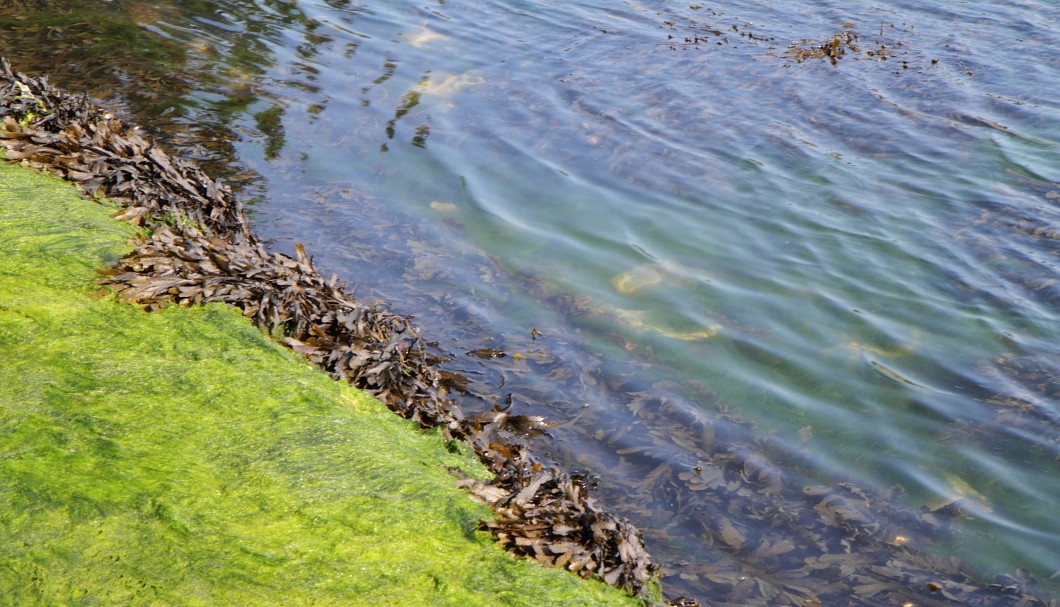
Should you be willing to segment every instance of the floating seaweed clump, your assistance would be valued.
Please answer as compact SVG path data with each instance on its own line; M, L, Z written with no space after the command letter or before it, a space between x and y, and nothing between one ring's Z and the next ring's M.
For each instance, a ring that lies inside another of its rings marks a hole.
M800 43L794 43L789 47L788 54L800 62L810 59L826 58L834 65L850 51L855 53L860 52L857 42L857 35L849 31L842 31L833 35L823 42L819 42L812 40L805 40Z
M169 156L165 151L85 98L52 88L45 79L14 73L6 60L0 60L0 140L8 159L55 172L78 184L88 196L104 196L122 205L116 216L149 230L136 244L136 249L107 269L101 283L115 290L122 300L153 310L170 304L189 305L220 301L239 308L260 327L331 373L374 395L402 416L441 430L447 438L467 440L495 475L488 483L465 481L474 494L493 506L499 519L481 524L514 553L604 581L637 596L646 596L657 567L645 550L638 529L603 510L574 479L554 465L541 462L519 442L517 429L532 421L497 413L490 418L466 418L448 395L452 380L435 368L436 358L407 318L355 300L336 277L323 278L300 245L294 257L268 252L251 230L243 209L230 190L191 164Z
M832 65L838 65L839 61L848 56L858 59L885 62L890 58L900 58L901 50L905 45L901 39L895 39L889 35L894 29L909 34L909 30L899 29L893 24L881 23L878 34L872 37L871 42L863 43L860 36L852 29L856 26L852 23L844 23L843 29L822 40L818 39L804 39L790 43L784 55L798 63L802 63L807 61L827 59ZM902 59L899 64L905 71L911 67L910 60ZM929 65L936 65L939 59L932 59Z

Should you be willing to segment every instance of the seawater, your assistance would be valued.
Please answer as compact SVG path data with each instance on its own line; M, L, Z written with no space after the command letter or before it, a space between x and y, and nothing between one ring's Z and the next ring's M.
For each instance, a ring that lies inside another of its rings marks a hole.
M348 279L357 294L411 315L489 402L509 397L518 412L575 420L539 443L557 459L597 476L603 493L617 504L635 503L639 481L611 427L649 433L651 424L629 413L639 395L668 393L674 407L735 414L809 463L790 473L824 484L845 480L880 490L900 484L910 508L963 499L971 512L962 541L940 549L969 561L983 578L1025 566L1055 591L1060 563L1060 316L1060 106L1053 92L1060 86L1060 9L1047 2L965 2L931 6L909 2L745 3L453 1L370 3L317 1L63 4L71 20L10 8L0 11L24 69L43 69L60 85L91 92L154 128L156 134L241 187L259 231L282 251L304 242L322 269ZM629 512L673 573L705 548L697 538L669 537L631 505ZM102 10L131 43L106 45L77 16ZM49 57L33 52L43 32L55 47Z

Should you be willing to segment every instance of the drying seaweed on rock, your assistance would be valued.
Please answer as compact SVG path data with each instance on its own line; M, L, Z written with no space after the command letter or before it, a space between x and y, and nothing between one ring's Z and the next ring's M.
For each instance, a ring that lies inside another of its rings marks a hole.
M134 251L112 265L103 281L125 300L153 309L173 303L185 305L220 301L238 307L260 327L333 374L377 396L394 411L427 427L439 427L448 438L468 440L495 476L489 483L473 482L474 494L494 506L499 519L482 524L514 553L571 570L584 577L597 577L634 595L644 596L657 567L644 549L638 530L602 509L575 479L553 465L539 460L507 432L465 418L448 395L447 377L435 368L436 359L407 317L395 316L379 306L364 305L348 294L338 278L322 278L301 246L294 257L269 252L251 231L242 207L227 189L190 164L170 157L165 151L80 95L69 95L50 86L46 80L14 73L6 60L0 60L0 139L8 159L55 172L78 184L88 196L104 196L122 205L116 216L149 229Z

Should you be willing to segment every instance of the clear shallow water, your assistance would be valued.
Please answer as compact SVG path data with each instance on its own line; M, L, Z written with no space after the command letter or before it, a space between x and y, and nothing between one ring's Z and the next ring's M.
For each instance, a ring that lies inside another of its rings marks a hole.
M74 21L42 30L71 47L15 67L47 70L56 82L111 100L245 189L260 232L283 250L304 242L322 268L348 278L362 297L386 299L395 310L415 314L424 333L457 356L451 366L471 374L473 391L512 397L519 411L576 420L542 443L558 459L599 476L602 496L642 527L681 592L700 592L688 563L729 559L686 528L670 529L641 459L691 466L679 442L657 438L681 420L733 412L801 462L788 473L815 482L904 487L910 507L964 497L973 514L961 541L938 549L970 561L984 577L1026 566L1055 589L1060 562L1060 346L1058 253L1060 249L1060 106L1052 92L1060 82L1058 8L1040 2L955 4L940 9L911 3L822 2L799 6L638 3L447 2L377 6L332 2L113 3L105 9L162 56L147 56L137 42L98 50L92 28ZM842 31L857 34L856 46L835 62L789 53L792 40L810 49ZM635 413L659 394L669 403L649 419ZM465 354L480 348L504 351L504 359ZM655 436L655 453L637 451L643 436Z

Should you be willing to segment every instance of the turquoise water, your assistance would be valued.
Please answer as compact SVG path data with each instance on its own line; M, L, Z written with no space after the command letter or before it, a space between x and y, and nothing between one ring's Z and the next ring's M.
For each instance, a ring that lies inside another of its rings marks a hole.
M397 311L415 314L424 334L455 355L450 367L470 374L472 392L512 397L519 411L575 420L540 443L559 460L599 477L602 497L640 525L682 591L700 593L693 580L677 580L689 561L725 559L696 536L668 534L658 501L640 483L646 470L628 451L647 435L655 444L654 461L687 461L680 441L664 438L687 419L735 413L799 461L787 473L809 482L851 481L875 489L901 485L910 508L963 498L971 514L962 540L938 549L968 560L982 578L1027 567L1052 591L1060 578L1060 326L1060 101L1059 7L1047 2L851 2L694 4L665 2L394 2L384 5L320 0L292 2L115 3L104 9L171 54L156 61L134 51L92 55L83 41L53 59L25 57L20 69L47 69L58 84L92 90L243 188L259 231L282 250L304 242L321 268L348 279L360 297L385 299ZM668 404L649 418L636 414L645 400L664 395ZM818 50L831 39L843 42L834 62ZM160 73L154 87L129 76ZM488 348L506 357L467 356ZM55 36L81 30L68 23Z

